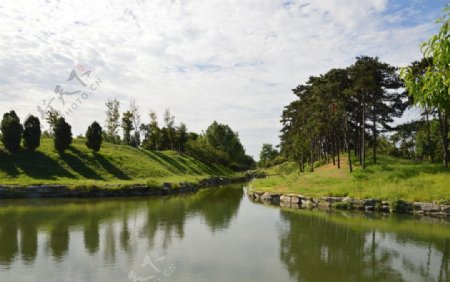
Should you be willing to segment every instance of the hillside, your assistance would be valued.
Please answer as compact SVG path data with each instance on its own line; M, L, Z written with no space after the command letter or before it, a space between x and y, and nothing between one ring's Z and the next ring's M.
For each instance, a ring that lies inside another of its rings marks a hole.
M357 198L376 198L387 200L403 199L413 201L450 201L450 170L445 168L440 164L431 164L423 162L415 162L381 155L377 164L370 163L364 172L356 162L353 173L348 173L347 158L343 157L341 161L341 169L337 169L332 163L319 164L313 173L309 172L300 173L297 165L291 162L284 163L264 170L270 177L253 181L251 190L284 193L295 193L310 197L331 196L347 196Z
M99 153L95 155L85 147L85 139L74 139L73 143L63 156L59 156L53 148L53 139L41 139L41 145L36 152L28 152L22 151L13 155L6 152L3 147L0 147L0 184L49 184L84 185L93 185L137 183L162 182L195 181L212 175L219 176L231 175L233 171L219 165L210 165L185 155L172 151L164 151L160 152L143 150L121 145L116 145L104 142Z

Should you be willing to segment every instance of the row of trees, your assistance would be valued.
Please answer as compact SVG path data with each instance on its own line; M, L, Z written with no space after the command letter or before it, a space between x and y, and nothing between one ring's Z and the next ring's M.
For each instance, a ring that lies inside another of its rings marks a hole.
M124 144L149 150L175 150L181 153L186 153L197 158L210 163L220 163L239 170L248 169L254 165L254 161L252 157L246 155L237 133L232 130L228 125L220 124L215 121L208 127L204 134L200 134L189 132L184 122L176 125L174 117L167 108L163 116L163 125L160 126L156 112L150 111L148 117L150 118L148 123L141 122L141 115L135 101L131 101L129 109L120 115L120 102L115 99L106 101L106 114L104 139L111 143ZM122 139L119 134L119 129L122 129Z
M6 149L11 153L16 153L21 149L22 139L23 141L23 146L26 151L34 151L40 146L41 134L41 127L39 118L32 115L29 115L22 126L20 120L14 110L13 110L4 114L0 125L1 137L1 141ZM73 140L71 126L66 122L64 118L59 116L57 112L51 111L48 115L47 119L50 123L51 133L48 133L54 138L54 147L57 152L62 153L67 149L68 149ZM102 141L102 128L97 122L93 122L88 128L86 135L86 146L94 152L98 152L100 149Z
M120 115L118 109L119 104L117 100L107 101L106 133L97 122L93 122L86 131L86 146L95 153L100 150L103 139L111 142L133 146L148 150L176 150L181 153L185 153L209 163L219 163L237 170L245 170L254 166L254 159L246 154L237 133L232 130L228 125L213 122L203 134L188 132L186 127L182 122L179 126L175 126L174 117L170 115L169 109L165 111L163 128L158 127L157 115L153 112L150 113L150 122L146 124L142 123L138 126L140 120L137 109L132 101L131 106L136 110L123 113L121 126L123 130L123 139L117 134ZM12 111L4 115L1 125L1 139L6 149L12 153L16 152L20 149L22 137L25 149L32 151L39 147L41 136L40 122L38 118L30 115L22 126L16 112ZM72 144L72 132L71 127L57 111L52 110L47 113L46 120L51 129L43 134L54 139L54 147L59 153L63 153ZM139 141L143 133L143 142Z
M350 172L352 168L350 153L352 148L363 169L366 165L366 145L372 146L373 156L373 162L377 161L377 148L380 132L391 129L389 123L393 121L395 117L400 117L409 103L406 94L401 91L402 83L394 67L382 62L377 58L362 56L357 58L354 64L344 69L333 69L323 75L310 77L306 84L300 85L292 91L299 98L285 108L282 115L281 152L298 161L302 171L306 162L310 162L310 170L314 169L314 161L332 158L340 168L340 153L345 150L348 154Z
M310 163L310 170L314 171L314 161L332 159L340 168L340 154L345 151L348 155L349 170L352 171L352 151L364 170L366 166L366 148L372 148L373 163L377 163L377 152L381 150L403 157L427 159L431 161L442 160L447 168L449 156L448 126L450 109L449 70L450 63L449 14L447 9L447 15L438 21L442 24L439 34L434 36L421 47L425 58L421 61L412 63L410 67L402 69L400 76L397 68L381 61L377 57L359 56L353 65L343 69L333 69L322 75L310 77L307 82L296 87L293 91L298 98L283 110L280 149L282 155L299 163L300 169L304 170L306 161ZM405 109L414 104L419 105L422 111L422 120L405 124L395 127L390 126L395 119L402 116ZM260 154L265 155L271 150L266 146ZM390 137L384 136L385 132L390 132Z

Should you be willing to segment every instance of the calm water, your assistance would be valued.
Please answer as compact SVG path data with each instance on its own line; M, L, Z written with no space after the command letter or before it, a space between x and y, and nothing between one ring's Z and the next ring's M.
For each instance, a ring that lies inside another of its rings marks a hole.
M242 187L236 186L201 191L192 195L161 198L126 199L52 200L0 200L0 282L19 281L197 281L425 281L450 281L449 261L450 247L450 225L448 221L435 219L352 213L329 213L318 211L306 211L288 210L252 203L244 195Z

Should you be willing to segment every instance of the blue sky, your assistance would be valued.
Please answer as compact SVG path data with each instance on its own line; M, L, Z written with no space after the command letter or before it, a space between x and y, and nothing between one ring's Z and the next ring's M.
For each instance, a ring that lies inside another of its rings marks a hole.
M143 122L148 122L148 111L153 110L162 116L164 110L169 107L177 122L184 121L190 130L198 132L205 129L213 120L228 124L239 133L248 153L256 157L263 142L277 144L280 126L279 121L283 107L295 98L290 90L311 75L317 75L331 68L349 66L358 55L380 56L381 60L401 67L414 60L420 59L419 44L439 29L434 22L448 1L327 0L315 1L230 0L226 1L157 0L153 1L108 1L104 0L92 1L14 0L0 3L0 113L14 108L22 119L29 113L39 115L38 109L50 104L65 114L76 134L82 133L93 120L104 122L104 104L107 99L118 98L124 112L133 98L139 105ZM84 76L86 88L76 80L66 81L73 69L80 75L87 70L91 70L90 76ZM64 96L65 105L54 90L57 84L66 91L81 91L77 94ZM88 87L98 79L102 82L94 90ZM415 118L415 111L409 111L404 119Z

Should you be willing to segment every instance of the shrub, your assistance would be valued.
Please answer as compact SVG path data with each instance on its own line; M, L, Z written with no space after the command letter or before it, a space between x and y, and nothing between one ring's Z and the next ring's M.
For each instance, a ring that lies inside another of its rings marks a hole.
M86 133L86 137L87 141L86 142L86 146L94 152L94 153L99 151L101 147L102 141L102 128L97 122L93 122L88 128Z
M39 147L40 145L41 131L39 118L36 117L32 115L30 115L26 120L24 123L24 130L23 134L24 142L24 146L27 150L32 151Z
M12 153L16 152L20 149L20 145L23 129L23 128L18 117L14 111L10 111L9 113L5 113L1 122L2 142L5 147L8 151Z
M54 128L54 147L59 153L63 153L70 145L72 142L72 137L71 126L66 122L64 118L60 117L55 123Z

